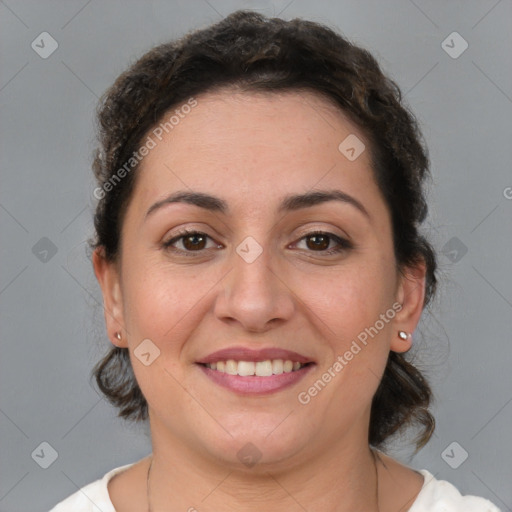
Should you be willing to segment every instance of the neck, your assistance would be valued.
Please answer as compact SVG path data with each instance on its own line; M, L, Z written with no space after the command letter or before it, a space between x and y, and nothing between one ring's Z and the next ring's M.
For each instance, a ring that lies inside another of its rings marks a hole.
M210 461L197 459L197 455L190 453L186 457L182 445L181 450L174 446L170 454L162 450L155 450L148 472L148 512L164 512L168 510L198 510L202 512L243 510L248 512L291 510L306 510L321 509L327 512L379 511L378 500L378 466L374 455L367 445L359 449L332 450L316 460L309 460L292 468L275 470L271 465L241 471L233 466L214 464Z

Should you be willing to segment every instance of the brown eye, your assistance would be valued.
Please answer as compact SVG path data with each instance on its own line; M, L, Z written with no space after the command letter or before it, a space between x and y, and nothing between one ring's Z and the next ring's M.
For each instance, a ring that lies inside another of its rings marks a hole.
M343 251L347 251L353 247L349 241L331 233L318 231L310 233L300 239L299 243L304 241L307 250L311 252L316 252L322 255L330 255L342 252Z
M207 237L202 234L196 233L182 237L183 242L183 246L188 250L204 249L206 242Z
M306 244L310 249L315 250L325 250L329 247L330 241L330 237L324 234L316 234L312 235L309 235L305 238L308 240Z
M188 231L186 230L170 240L162 244L165 249L186 255L190 253L199 253L209 248L207 246L208 240L214 240L204 233L193 231ZM213 245L218 248L222 247L218 244L213 244Z

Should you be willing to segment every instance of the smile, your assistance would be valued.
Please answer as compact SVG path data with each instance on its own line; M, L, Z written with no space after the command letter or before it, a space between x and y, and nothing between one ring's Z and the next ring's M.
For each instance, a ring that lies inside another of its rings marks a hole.
M225 361L220 361L206 364L205 366L210 369L218 372L245 377L255 376L262 377L269 377L273 375L280 375L284 373L290 373L299 370L306 365L296 361L279 359L259 361L238 361L231 359Z
M277 392L297 383L316 366L314 359L297 352L276 347L261 348L257 350L251 347L243 346L233 346L219 350L201 358L196 362L197 366L210 381L239 395L263 395Z

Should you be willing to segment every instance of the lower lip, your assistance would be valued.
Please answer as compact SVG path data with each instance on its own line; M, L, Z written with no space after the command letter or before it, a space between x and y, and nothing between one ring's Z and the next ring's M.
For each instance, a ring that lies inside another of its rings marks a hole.
M260 395L273 393L289 387L297 383L313 368L314 364L309 364L300 369L292 372L279 374L266 377L252 376L243 377L213 370L203 365L198 365L207 377L217 384L239 394L248 395L260 394Z

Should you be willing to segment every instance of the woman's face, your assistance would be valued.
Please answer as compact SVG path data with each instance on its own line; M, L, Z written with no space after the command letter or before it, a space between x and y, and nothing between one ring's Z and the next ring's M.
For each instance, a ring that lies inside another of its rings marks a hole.
M143 159L122 227L121 258L113 265L95 255L95 270L103 289L110 337L119 329L124 338L114 344L129 348L135 376L148 403L154 446L170 443L212 460L251 466L250 460L286 466L341 447L356 449L367 442L370 407L390 350L407 351L411 342L398 339L397 330L413 331L421 312L424 284L421 270L407 279L399 277L393 250L390 215L372 174L368 147L364 135L335 108L313 93L268 94L217 92L197 97L197 105L158 137L149 132L156 144ZM173 200L177 194L189 194L189 200Z

